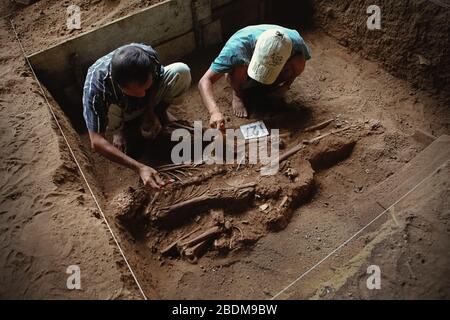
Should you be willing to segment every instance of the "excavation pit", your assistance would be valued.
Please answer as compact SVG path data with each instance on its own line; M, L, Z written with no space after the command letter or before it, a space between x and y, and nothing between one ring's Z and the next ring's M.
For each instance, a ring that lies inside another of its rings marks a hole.
M296 276L299 269L305 269L340 242L348 231L359 226L358 213L349 216L345 202L352 203L354 196L382 180L401 165L390 157L407 158L421 147L392 127L389 116L393 111L384 109L388 116L380 115L377 105L366 99L374 91L384 93L376 96L376 103L384 106L396 103L383 96L392 87L381 84L392 80L379 66L361 59L339 46L336 41L317 30L304 33L307 42L311 44L315 58L321 62L311 61L311 68L295 83L285 102L272 104L263 100L266 108L257 102L252 118L244 121L233 117L230 108L231 90L225 81L219 81L215 90L219 104L228 118L228 125L237 129L240 125L262 119L268 127L281 129L285 153L300 144L305 146L281 163L279 174L272 177L262 177L253 165L219 167L219 173L198 179L199 183L176 186L165 194L141 193L137 175L111 163L91 152L81 116L80 95L85 70L97 58L125 42L140 41L152 44L161 54L165 64L182 59L191 66L195 84L188 93L185 103L172 109L179 118L192 123L195 119L207 123L208 117L201 103L195 85L220 47L213 43L206 44L207 35L215 34L221 20L221 36L224 39L241 25L267 21L262 15L265 1L248 1L246 5L261 5L258 15L233 23L233 9L226 4L212 9L203 19L194 19L192 8L187 2L167 1L134 16L122 20L29 57L39 76L64 113L59 113L60 118L67 117L72 124L64 127L74 138L69 140L83 158L83 165L93 178L91 182L149 298L224 298L230 292L239 292L232 297L267 298L267 288L272 288L270 294L277 290L279 281L284 283ZM162 141L148 147L153 151L143 160L155 166L170 164L167 155L170 147L161 148ZM201 166L189 173L190 168L166 173L180 178L181 182L218 167ZM155 21L150 27L162 32L147 32L138 39L129 36L136 28L143 28L140 19ZM227 198L223 192L236 192L240 185L257 184L240 198L232 193ZM410 102L408 87L393 93L401 101ZM380 73L374 90L373 83L361 69ZM331 118L334 120L325 127L308 132L307 129ZM375 128L369 124L372 117L381 117L381 126ZM303 144L324 134L336 132L316 142ZM111 35L107 44L101 40L104 31ZM242 289L255 282L253 294ZM310 296L315 289L307 287L303 296ZM185 202L196 199L198 206ZM154 148L163 156L155 157ZM182 203L181 209L170 207ZM349 130L338 132L340 129L351 126ZM198 50L199 46L207 46L206 50ZM68 176L61 176L61 185ZM166 18L175 15L177 20Z
M307 203L314 195L315 188L314 171L331 167L349 156L360 134L355 130L331 135L291 154L281 162L279 171L275 176L263 177L258 170L258 166L242 164L236 165L208 166L204 165L171 170L169 166L160 174L177 182L167 190L155 193L143 189L135 175L91 153L80 110L82 76L90 65L97 57L122 44L127 37L124 30L129 34L143 26L139 21L156 20L152 25L168 31L157 39L148 38L151 33L138 41L154 44L166 64L182 58L191 66L195 82L206 69L220 48L214 45L202 53L196 49L194 24L189 24L192 14L191 8L182 2L166 1L142 12L67 42L30 58L40 77L80 135L83 146L93 168L96 188L103 193L105 207L130 248L145 246L135 258L138 264L153 268L145 261L155 257L161 261L176 259L183 263L200 263L204 255L213 260L225 257L232 252L238 253L251 248L257 241L269 233L281 231L287 227L296 209ZM307 140L320 137L319 130L333 133L336 126L341 124L341 119L334 119L322 128L307 130L319 122L311 116L311 109L296 101L270 101L258 98L249 102L251 120L231 120L232 127L260 119L265 121L269 129L280 129L283 148L280 152L282 157ZM152 152L145 152L140 160L151 165L170 166L170 135L165 135L146 147ZM208 121L194 86L190 91L184 104L174 108L174 114L188 123L197 120ZM223 81L218 84L218 91L225 93L217 98L222 109L229 109L229 89ZM179 23L176 30L172 30L165 17L176 13ZM117 34L117 38L102 46L100 40L105 33ZM53 81L68 73L73 77L64 77L64 81ZM43 69L41 61L56 61L51 65L46 64ZM91 48L87 52L79 48ZM123 26L117 30L117 23Z

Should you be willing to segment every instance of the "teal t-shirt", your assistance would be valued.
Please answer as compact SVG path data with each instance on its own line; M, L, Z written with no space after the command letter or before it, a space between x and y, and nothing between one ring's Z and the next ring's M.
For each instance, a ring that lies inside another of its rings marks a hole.
M217 58L215 59L210 68L217 73L226 73L231 71L236 65L249 65L256 45L256 41L263 32L275 28L280 29L289 36L293 44L293 50L292 55L301 54L308 60L311 58L311 53L310 49L296 30L290 29L275 25L264 24L262 25L248 26L236 32L227 42Z

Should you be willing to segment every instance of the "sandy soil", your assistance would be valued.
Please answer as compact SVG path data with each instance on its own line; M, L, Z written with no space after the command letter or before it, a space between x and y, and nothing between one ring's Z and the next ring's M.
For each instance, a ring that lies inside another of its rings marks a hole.
M377 61L385 68L396 76L406 79L416 87L431 91L450 101L450 96L448 88L450 84L450 40L448 36L449 30L450 13L448 1L440 1L418 0L413 2L403 1L381 0L376 3L381 11L381 30L370 30L365 27L368 15L363 14L372 2L365 0L345 0L341 1L323 0L316 0L316 11L315 24L320 26L339 41L339 43L368 58Z
M137 238L115 220L116 198L131 186L137 186L137 177L132 173L106 161L89 150L84 136L79 139L62 114L59 114L86 171L116 232L148 296L154 298L270 298L362 226L369 217L348 210L371 188L386 179L426 147L411 137L418 128L438 136L449 133L449 111L443 100L387 73L378 64L368 61L353 53L322 32L315 31L305 35L314 55L302 77L295 82L287 97L287 109L283 117L298 116L290 128L287 123L285 129L300 129L336 116L345 124L362 124L363 129L343 136L358 141L350 157L325 170L316 170L314 195L295 210L282 231L272 232L264 228L258 229L257 242L222 255L215 250L208 251L195 265L182 259L161 257L160 248L185 229L166 230L150 229L146 237ZM49 115L33 81L27 72L9 28L2 28L8 47L3 53L4 83L2 87L2 148L6 166L2 173L7 179L2 188L1 216L5 239L2 251L2 283L7 283L4 297L70 297L70 293L54 285L65 281L64 266L73 256L90 275L92 284L82 294L86 297L137 297L129 278L121 279L126 273L104 227L94 214L95 210L57 133L49 126L38 126L42 123L49 123ZM372 233L382 226L384 219L292 289L284 298L324 298L323 287L331 286L335 298L361 297L371 298L359 288L364 266L357 265L346 272L346 266L353 257L362 252L368 261L377 253L378 264L400 266L404 260L419 253L428 261L436 261L448 246L427 250L426 241L408 241L388 255L384 254L403 234L428 240L425 235L412 234L410 225L401 230L390 230L388 224L381 228L379 239ZM64 26L55 29L48 27L57 21L52 18L43 18L39 10L46 8L57 15L64 15L56 1L41 1L14 16L27 52L35 52L72 35L64 31ZM442 221L447 224L431 235L436 243L448 243L448 204L442 200L449 191L444 181L449 172L444 170L434 179L435 183L414 196L413 206L403 218L412 215L424 225ZM386 268L391 281L379 298L449 297L446 285L432 289L434 264L412 261L415 277L428 274L419 280L401 275L403 270ZM128 5L123 1L88 1L86 17L101 24L111 18L138 9L134 2ZM174 109L176 116L189 121L208 118L201 104L197 90L193 86L184 105ZM256 119L238 120L231 116L231 90L223 80L214 90L231 128ZM205 71L214 54L213 50L208 53L187 58L196 79ZM39 223L32 213L33 204L39 205L37 217L56 217ZM53 252L51 263L32 256L29 251L44 255ZM199 219L187 223L186 230L208 221ZM289 146L306 137L295 131ZM35 239L55 239L37 248ZM42 280L41 272L49 274L61 280ZM42 28L49 33L41 39L33 35ZM108 12L108 18L98 20L99 8ZM33 292L29 286L28 278L37 278ZM430 212L430 220L424 221L423 212ZM243 167L242 175L248 174L252 169ZM17 138L9 126L17 126ZM368 250L366 245L372 241L374 250ZM80 243L80 234L89 240ZM260 204L252 204L251 213ZM370 130L371 125L376 123L376 130ZM46 237L33 236L38 232ZM13 282L14 276L22 280ZM399 288L407 286L407 292Z
M8 1L10 0L6 1L2 1L0 4L0 18L2 18L8 16L12 14L17 10L21 8L21 6L15 2L13 1Z
M147 289L157 293L157 298L267 298L281 290L280 284L287 284L301 272L318 261L367 222L368 217L357 213L349 214L349 207L359 201L356 197L365 194L371 187L382 181L407 163L426 146L411 138L417 128L439 135L448 133L448 112L444 103L381 70L377 64L362 59L352 54L323 33L318 32L305 35L317 59L311 60L303 76L296 81L287 98L288 102L286 117L298 119L292 125L291 129L303 128L338 115L343 123L380 123L380 128L371 133L361 136L357 133L348 134L347 138L357 138L358 142L349 159L329 169L317 172L315 176L317 188L311 201L297 209L285 230L274 234L262 229L257 243L244 250L236 250L223 256L214 249L202 257L196 265L177 259L168 259L160 256L160 249L182 233L206 224L208 220L193 220L186 229L176 229L172 232L150 232L147 239L135 240L125 228L122 233L123 239L136 254L133 258ZM314 297L319 291L323 282L334 277L338 266L343 266L358 252L364 248L370 236L365 233L346 251L333 257L327 266L294 288L287 297L303 298ZM136 186L137 181L133 173L124 174L122 169L94 156L97 171L106 199L114 199L131 185ZM197 90L193 88L185 104L175 109L175 114L181 118L191 121L198 118L198 114L203 114L202 120L206 121ZM220 81L215 91L219 102L230 122L229 126L234 127L256 119L242 120L232 117L230 106L231 92L225 81ZM196 71L196 78L205 70L210 59L196 55L187 60ZM306 137L301 134L295 135L289 146ZM417 283L410 282L411 287L418 289ZM385 296L394 295L395 291L388 291ZM106 201L113 205L109 212L114 212L114 203ZM247 175L246 169L241 169L243 176ZM257 219L250 219L251 223L256 223ZM121 175L118 183L115 177Z
M448 275L450 268L448 248L450 242L449 209L449 195L448 178L450 173L448 161L447 165L416 191L396 206L396 214L399 218L398 225L392 220L381 228L377 233L372 235L374 240L356 257L344 267L336 272L336 279L344 275L345 283L335 292L331 289L331 294L327 295L323 289L318 290L318 297L340 299L352 298L357 299L449 299L450 281ZM382 271L381 290L367 290L366 283L368 265L378 264ZM333 288L333 281L327 283L328 288Z
M24 8L14 15L13 20L17 27L17 31L23 42L25 51L28 54L36 52L57 44L62 41L80 34L94 29L117 19L136 12L156 3L161 2L161 0L133 0L129 1L123 0L78 0L72 1L49 0L45 1L39 1L32 5ZM81 30L68 30L66 25L67 13L67 7L71 5L78 5L81 10Z
M79 176L76 167L55 128L37 83L32 76L22 56L21 50L7 21L1 20L0 39L2 46L0 53L1 77L0 88L1 168L0 205L1 245L0 268L0 298L34 299L91 298L109 299L114 298L139 298L134 286L128 289L129 280L121 258L113 245L112 240L96 209L94 204ZM66 270L71 264L80 266L82 290L69 291L66 286L67 277Z

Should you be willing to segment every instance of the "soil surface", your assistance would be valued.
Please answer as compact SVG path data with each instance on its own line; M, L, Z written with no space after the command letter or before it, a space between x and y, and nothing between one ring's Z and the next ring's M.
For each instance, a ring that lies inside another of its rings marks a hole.
M350 125L358 125L357 129L323 140L316 146L309 146L306 151L329 148L339 139L356 143L349 157L336 160L322 168L318 164L314 174L314 189L297 204L287 220L276 228L268 227L265 220L275 212L283 197L265 198L248 203L236 213L225 213L225 218L242 230L236 229L210 243L208 248L194 264L176 254L167 257L161 252L174 241L200 227L203 231L214 225L216 210L225 207L217 206L209 212L201 209L195 211L189 220L180 226L169 228L147 228L144 237L138 237L128 228L119 225L125 241L136 254L133 258L147 289L154 288L158 298L270 298L301 273L313 265L364 225L370 217L364 213L348 211L354 205L362 205L360 197L413 159L426 145L413 138L415 131L419 129L439 135L448 133L445 124L438 129L440 123L447 123L448 113L444 105L429 94L415 89L405 82L390 75L377 65L352 54L321 32L305 34L316 58L310 61L304 74L295 82L284 103L259 105L263 111L253 113L249 120L233 118L231 107L231 88L221 79L215 88L216 97L228 121L227 126L234 127L263 118L269 126L281 128L281 134L292 133L285 140L287 150L306 139ZM117 215L117 199L122 200L130 185L138 190L138 181L134 174L104 160L98 156L94 156L95 167L112 219ZM321 294L323 282L334 278L338 266L344 266L371 239L369 230L344 252L330 259L331 267L321 268L308 279L294 287L285 298L312 298ZM242 166L236 174L236 167L228 168L225 173L179 195L171 194L171 201L176 203L215 188L234 186L258 180L258 186L273 186L275 181L261 179L254 169ZM194 86L183 105L172 109L177 117L192 123L200 114L205 124L208 119ZM212 51L209 58L196 54L186 60L195 70L194 78L198 78L214 55ZM300 179L307 172L300 164L302 159L312 159L300 151L284 169L292 168L298 171ZM331 118L338 120L318 132L306 133L301 130ZM152 214L141 208L142 212L147 212L147 221L151 220ZM231 238L232 248L223 248L223 243L229 246ZM153 157L154 165L163 163ZM267 213L261 209L268 203ZM293 188L289 183L282 190ZM377 227L387 220L382 218ZM183 181L184 175L176 173Z
M1 19L0 38L2 45L0 53L1 78L0 83L0 113L1 146L0 187L1 252L0 261L0 297L4 299L29 299L96 298L100 299L121 298L140 298L134 286L126 286L129 276L93 201L81 179L76 167L48 111L45 100L24 59L18 43L7 21ZM77 265L80 269L82 290L68 290L66 284L69 274L65 272L70 265ZM59 113L61 120L65 121L64 117Z
M448 178L450 173L448 161L447 165L415 192L406 198L396 206L396 214L399 218L398 225L392 221L384 226L375 234L370 235L375 239L355 258L338 272L339 277L334 281L339 289L335 292L331 291L327 298L384 299L449 299L450 281L448 277L450 259L447 253L450 240L449 211L449 197ZM381 290L367 290L366 283L367 275L367 267L374 264L378 265L382 271ZM324 290L320 289L317 297L324 297ZM348 278L340 288L339 284L343 274L343 279ZM328 282L328 288L332 288L332 282Z
M38 1L32 5L24 8L13 15L12 20L17 27L17 31L23 42L25 52L29 55L59 43L64 40L71 38L99 27L118 19L137 12L145 8L162 1L163 0L133 0L129 1L121 0L69 0L47 0L43 1ZM72 5L76 5L80 7L81 19L81 29L68 29L66 23L68 17L67 8Z
M340 44L360 53L365 57L376 60L394 75L406 79L415 86L432 91L449 101L450 95L448 88L450 87L450 39L448 35L450 31L450 1L446 0L432 1L428 0L404 1L380 0L376 4L380 8L381 20L381 30L371 30L366 27L367 19L372 14L365 14L369 6L375 4L368 0L345 0L341 1L319 0L315 3L315 24L321 27L338 40Z
M137 175L90 152L86 136L78 137L59 107L51 100L71 145L128 259L149 298L217 299L222 298L264 299L273 297L371 220L370 212L359 212L351 208L362 206L371 189L399 170L423 150L430 143L413 137L417 129L439 136L450 133L449 108L440 96L420 89L388 73L378 63L367 60L338 43L336 39L319 30L303 33L314 54L304 73L293 85L284 102L255 102L251 118L245 120L233 118L231 107L231 89L223 78L215 87L215 95L231 129L262 118L270 128L280 128L285 152L306 139L349 126L354 127L307 146L283 163L279 174L263 179L252 165L230 166L199 183L154 197L155 193L138 198L139 185ZM1 116L2 176L0 215L2 220L1 281L1 296L8 298L67 298L76 297L99 298L138 298L139 294L51 117L37 85L21 56L20 48L7 21L2 20L1 83L0 97ZM449 246L448 166L398 207L397 213L402 227L392 227L392 220L386 216L282 294L281 298L450 298L449 283L439 281L448 270L450 263L444 258ZM40 1L14 14L14 20L27 53L34 52L73 36L54 20L65 15L65 7L56 1ZM237 210L228 210L226 192L211 193L202 207L191 207L189 217L179 220L174 209L176 224L159 223L167 205L173 205L221 188L234 188L256 182L255 189L234 203ZM138 2L112 1L79 1L89 22L83 25L83 32L141 8ZM188 234L199 228L203 231L218 225L220 230L192 261L183 246L175 246L175 253L163 254L165 249L182 235L191 240L200 233ZM202 104L194 82L184 104L171 109L177 117L191 123L196 120L208 121L208 116ZM186 57L196 81L202 75L219 48ZM366 267L375 263L383 269L383 291L365 290ZM82 291L68 291L65 285L67 265L78 264L85 279ZM173 172L171 178L185 181L212 168L204 166ZM164 163L167 157L155 157L154 151L168 148L160 140L150 147L145 159L156 166ZM325 128L310 133L302 130L329 119L335 119ZM120 219L133 202L146 205L131 206L131 220ZM45 36L36 37L36 32L45 32ZM146 7L152 1L139 3Z

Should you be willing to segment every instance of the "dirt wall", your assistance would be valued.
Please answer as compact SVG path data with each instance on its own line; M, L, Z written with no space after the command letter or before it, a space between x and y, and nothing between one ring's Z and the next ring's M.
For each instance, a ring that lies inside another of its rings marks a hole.
M450 1L446 0L416 0L412 1L382 0L373 1L363 0L315 0L314 4L315 16L315 24L339 40L340 44L382 63L385 68L394 75L405 79L421 89L431 90L443 96L448 101L450 97ZM366 12L368 5L378 5L381 10L381 30L368 30L366 23L369 16Z

